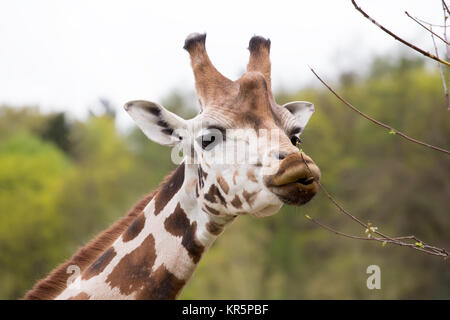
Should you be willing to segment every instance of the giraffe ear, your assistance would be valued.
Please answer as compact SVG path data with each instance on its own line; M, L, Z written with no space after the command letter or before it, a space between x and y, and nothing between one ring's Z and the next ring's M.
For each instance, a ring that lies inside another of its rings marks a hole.
M314 106L311 102L303 101L294 101L296 102L291 102L284 105L282 106L291 112L294 116L296 120L296 124L300 129L300 133L303 131L310 118L314 112L315 110Z
M127 102L124 107L131 117L148 138L160 144L171 146L178 144L183 138L185 134L187 126L185 120L156 103L141 100Z

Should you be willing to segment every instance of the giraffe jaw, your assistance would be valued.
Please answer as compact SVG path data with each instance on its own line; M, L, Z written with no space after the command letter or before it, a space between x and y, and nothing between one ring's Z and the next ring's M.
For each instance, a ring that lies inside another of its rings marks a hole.
M281 201L279 204L271 205L269 205L263 208L263 209L251 214L253 216L259 218L267 217L275 214L280 210L283 204Z

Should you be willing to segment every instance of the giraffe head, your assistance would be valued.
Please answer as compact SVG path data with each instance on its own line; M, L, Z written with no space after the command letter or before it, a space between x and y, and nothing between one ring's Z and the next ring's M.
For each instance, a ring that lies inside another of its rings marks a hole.
M276 213L283 204L295 205L299 206L307 202L317 193L320 171L312 159L298 150L299 137L314 111L313 103L301 101L293 102L280 106L275 102L271 88L270 40L256 36L251 39L249 45L250 57L246 72L237 81L232 81L220 74L210 61L205 48L205 34L192 34L186 39L184 47L189 53L194 74L196 90L201 111L194 119L184 120L156 103L145 101L130 101L125 106L126 110L150 139L164 145L174 146L173 159L182 150L186 173L185 190L204 211L211 215L224 216L235 216L245 214L251 214L255 216L266 216Z

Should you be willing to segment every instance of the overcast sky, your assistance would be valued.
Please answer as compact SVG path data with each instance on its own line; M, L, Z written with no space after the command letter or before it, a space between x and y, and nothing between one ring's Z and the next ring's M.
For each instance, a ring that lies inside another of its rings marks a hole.
M274 88L292 88L317 82L306 65L312 66L324 76L331 78L339 72L362 66L372 55L399 51L402 46L373 25L355 10L350 0L246 1L242 0L214 1L189 0L185 1L144 1L80 0L76 1L56 0L1 0L0 5L0 104L23 105L27 104L38 105L45 111L68 110L73 116L82 117L86 115L88 106L94 105L99 97L106 97L120 107L128 100L141 99L160 101L173 87L193 91L194 85L188 54L182 48L186 36L192 32L207 32L207 49L212 61L225 76L235 79L239 77L247 64L249 39L255 34L270 37L272 44L271 51L273 82ZM433 50L430 36L404 14L405 9L412 15L438 24L443 24L441 0L359 0L358 4L375 19L399 35L427 50ZM119 108L119 123L126 126L131 123L127 115Z

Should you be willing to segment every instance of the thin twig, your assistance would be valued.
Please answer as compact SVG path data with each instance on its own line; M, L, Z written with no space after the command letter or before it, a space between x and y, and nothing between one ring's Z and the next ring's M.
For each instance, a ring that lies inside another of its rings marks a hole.
M444 28L450 27L448 25L444 25L434 24L424 20L416 17L415 19L416 19L421 22L427 25L429 25L433 27Z
M384 243L391 243L397 245L411 248L425 253L430 255L441 256L447 259L450 254L446 249L428 245L413 235L409 236L395 237L390 237L380 232L375 228L370 225L363 222L346 210L338 203L317 179L316 182L320 188L338 209L341 212L365 228L366 232L368 232L368 237L353 236L336 230L328 226L321 223L308 215L305 215L309 220L331 232L352 239L376 241ZM300 154L304 163L312 176L313 174L303 156L303 152L301 150ZM408 243L400 240L412 240L417 241L414 243ZM378 237L371 236L374 234L380 236Z
M450 151L415 139L410 137L396 129L377 120L365 114L348 102L343 98L323 80L318 75L310 66L311 70L316 77L342 102L354 111L363 117L380 126L389 130L390 130L390 133L396 134L409 141L429 148L435 150L445 153L450 155Z
M444 0L442 0L443 9L444 19L444 26L445 26L443 34L444 35L444 39L447 41L448 44L447 38L447 21L449 17L450 12L449 9ZM446 48L446 57L448 61L450 58L450 51L449 46L447 43ZM449 76L447 88L449 88L450 86L450 78ZM448 110L450 113L450 99L448 102Z
M442 4L445 9L445 11L448 13L446 14L450 14L450 12L449 8L445 2L446 1L442 0Z
M317 225L331 232L344 237L352 239L370 241L374 241L383 243L388 244L386 243L391 243L396 245L409 247L416 250L423 252L427 254L436 256L440 256L447 260L449 253L444 249L438 249L442 252L433 250L431 251L423 249L416 244L411 243L407 243L396 241L392 241L388 239L383 238L371 237L365 237L350 235L335 229L322 223L308 215L306 215L306 218ZM412 237L408 236L409 237L403 237L393 238L396 240L401 238L405 238L416 239L413 235ZM419 240L417 243L421 243Z
M439 63L438 62L438 66L440 73L443 85L445 98L446 104L448 109L450 109L450 102L447 87L445 75L441 64ZM434 38L434 34L432 31L431 35L432 41L435 49L436 55L437 56L439 56L439 54L435 39ZM432 30L432 28L430 25L430 29Z
M449 44L446 40L434 32L433 31L430 24L430 28L427 27L423 24L416 18L412 17L406 10L405 13L405 14L414 21L422 27L433 35L440 39L441 40L447 45ZM439 56L440 55L436 54L436 57L439 58Z
M440 59L434 55L422 49L421 49L414 45L401 38L392 32L381 25L376 21L372 18L365 12L356 4L355 0L351 0L355 8L366 18L381 29L382 30L391 36L395 39L399 41L418 52L445 65L450 67L450 63L447 61Z
M339 235L353 239L362 240L370 240L379 239L377 238L371 238L359 236L350 235L334 229L333 228L322 223L308 215L305 215L306 218L310 220L314 223L327 230Z

